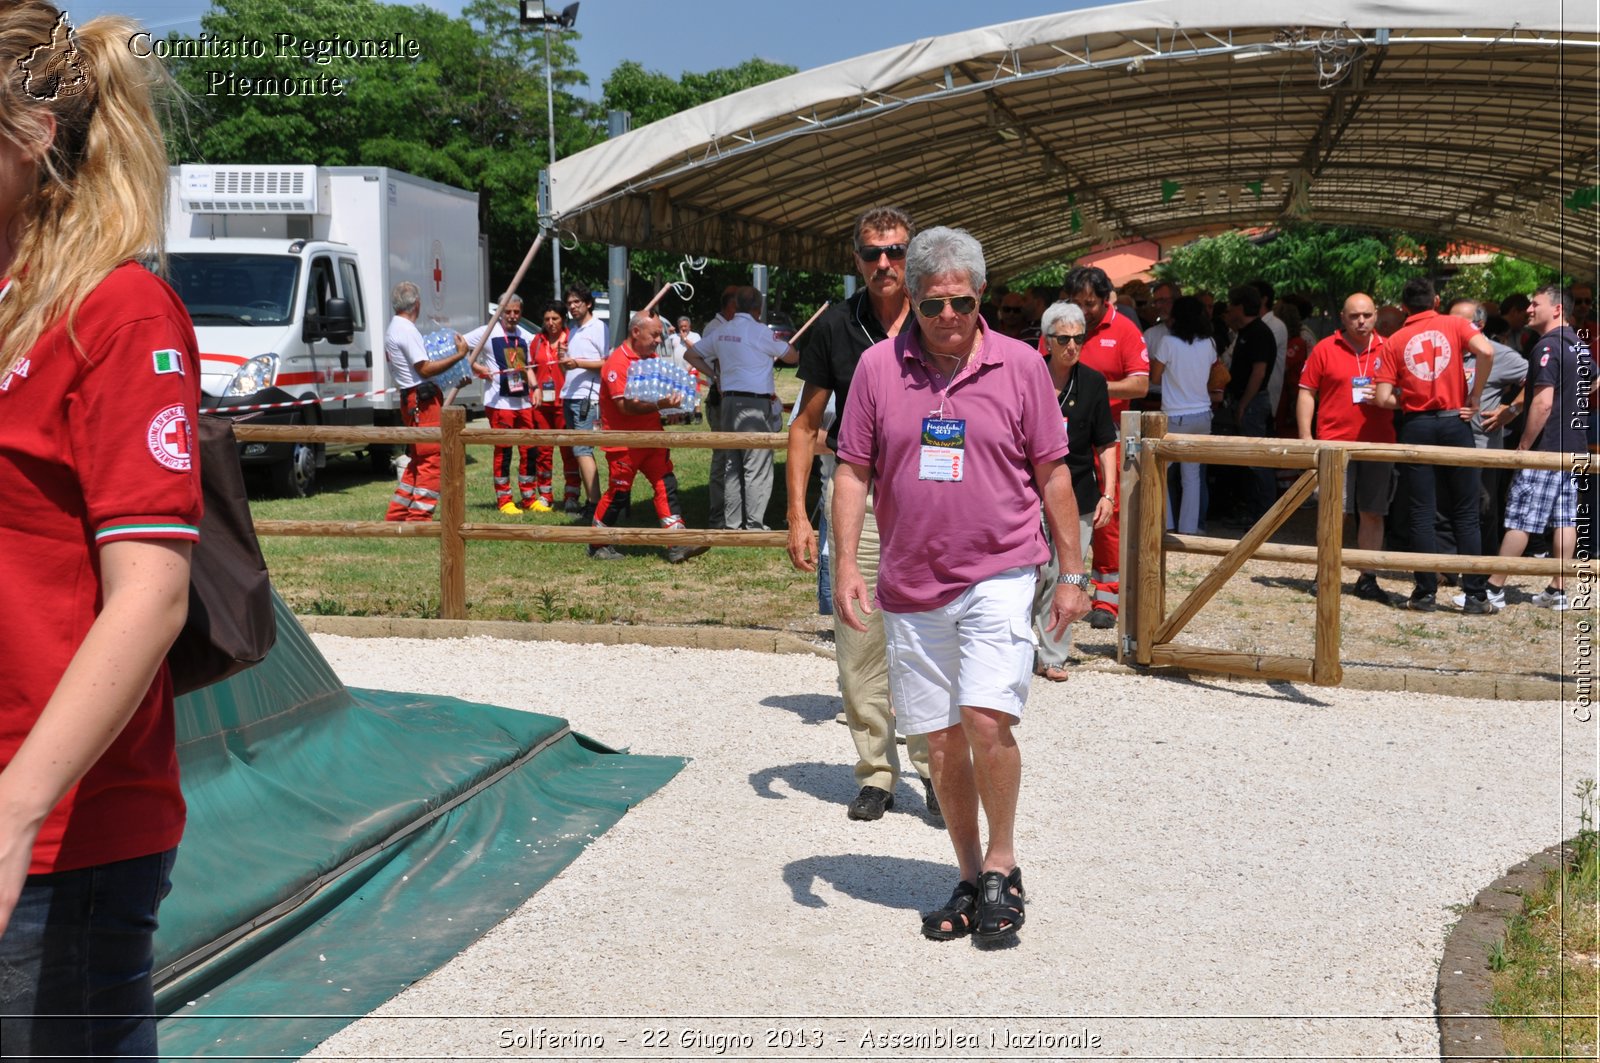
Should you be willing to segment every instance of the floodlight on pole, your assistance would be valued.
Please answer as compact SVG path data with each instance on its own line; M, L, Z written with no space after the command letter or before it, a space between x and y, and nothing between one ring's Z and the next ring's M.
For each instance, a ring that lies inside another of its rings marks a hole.
M569 29L574 28L580 4L574 1L556 14L543 0L520 0L520 23L525 26L538 26L544 31L546 59L547 111L549 152L552 169L557 159L554 120L553 91L553 64L551 34L553 29ZM558 301L562 295L560 256L560 238L551 241L554 295Z

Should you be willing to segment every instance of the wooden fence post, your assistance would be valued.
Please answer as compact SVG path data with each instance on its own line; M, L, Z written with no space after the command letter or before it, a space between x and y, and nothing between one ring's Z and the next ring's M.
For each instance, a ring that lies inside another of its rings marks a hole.
M1341 448L1323 448L1316 453L1318 483L1316 612L1312 673L1312 683L1336 687L1342 680L1341 648L1342 544L1344 517L1345 476L1349 452Z
M1161 413L1145 413L1141 419L1141 440L1139 454L1139 500L1138 523L1135 529L1139 554L1138 608L1136 614L1136 662L1148 666L1155 646L1157 630L1165 613L1164 571L1164 543L1165 484L1160 462L1150 441L1165 437L1167 430L1167 416Z
M465 542L462 531L465 515L466 472L465 467L465 447L460 435L466 424L464 407L448 405L441 410L441 487L438 511L441 530L440 553L440 616L444 619L466 619L466 573Z
M1136 638L1138 612L1140 607L1139 590L1140 558L1137 543L1137 530L1140 526L1139 473L1138 461L1129 454L1141 445L1140 412L1124 411L1119 428L1121 435L1122 460L1119 472L1119 494L1118 517L1123 534L1119 538L1119 556L1120 590L1115 643L1116 659L1119 665L1125 664L1131 638Z

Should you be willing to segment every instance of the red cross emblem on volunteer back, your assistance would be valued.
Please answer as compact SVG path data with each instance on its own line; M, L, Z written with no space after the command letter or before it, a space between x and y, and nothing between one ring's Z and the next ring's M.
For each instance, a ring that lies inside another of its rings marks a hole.
M1438 331L1424 330L1409 338L1403 353L1404 361L1409 372L1420 380L1433 381L1450 365L1453 355L1453 350L1447 337Z

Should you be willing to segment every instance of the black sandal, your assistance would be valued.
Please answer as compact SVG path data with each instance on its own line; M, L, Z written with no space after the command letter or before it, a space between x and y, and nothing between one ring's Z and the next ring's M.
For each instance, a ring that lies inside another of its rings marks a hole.
M1019 868L1014 868L1009 875L996 871L985 872L979 876L979 893L976 926L971 930L975 938L992 941L1014 935L1025 922L1025 896Z
M928 939L941 941L958 939L973 931L977 919L979 891L975 884L962 880L953 891L945 907L925 916L922 923L922 933ZM940 924L949 924L948 930Z

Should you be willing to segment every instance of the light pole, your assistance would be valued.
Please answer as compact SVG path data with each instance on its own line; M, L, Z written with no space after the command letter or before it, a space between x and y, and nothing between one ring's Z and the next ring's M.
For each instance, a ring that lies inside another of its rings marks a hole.
M557 158L556 148L553 99L553 64L551 38L552 28L571 29L575 24L580 3L575 2L568 5L558 14L553 12L543 0L520 0L520 23L525 26L540 26L545 37L548 138L550 160L552 168ZM560 253L560 240L558 236L551 240L554 296L558 302L562 296Z

